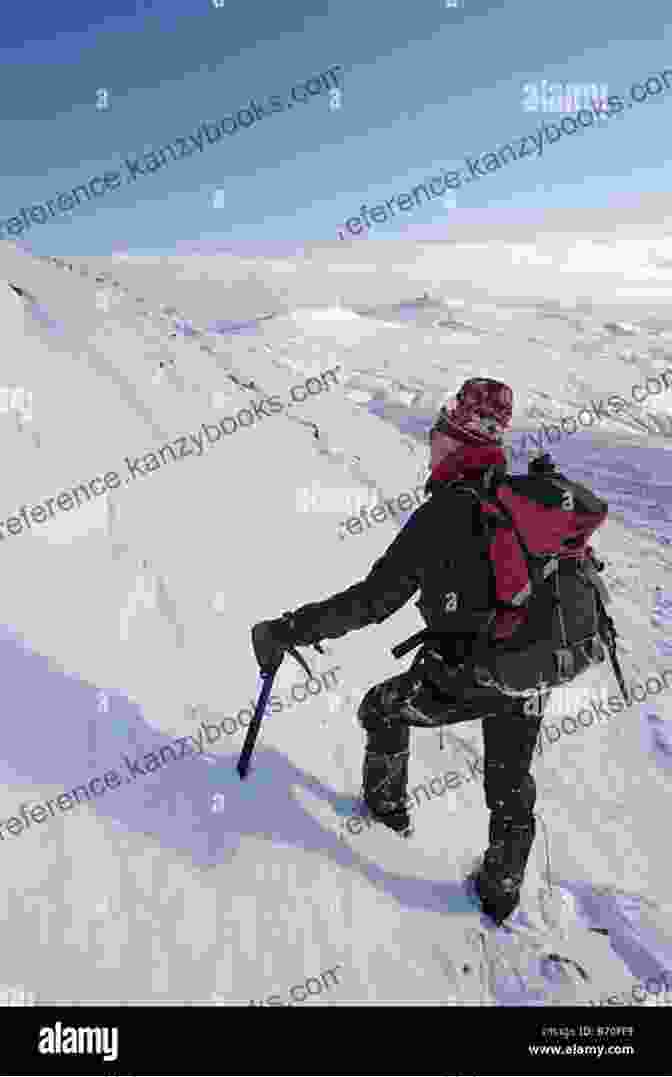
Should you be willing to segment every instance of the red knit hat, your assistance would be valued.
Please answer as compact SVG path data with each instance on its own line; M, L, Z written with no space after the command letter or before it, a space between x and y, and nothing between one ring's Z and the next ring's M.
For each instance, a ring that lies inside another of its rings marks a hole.
M504 432L511 422L513 397L512 390L506 384L487 378L474 378L466 381L458 392L452 409L442 406L431 432L437 431L469 445L501 445Z
M429 435L432 446L432 471L427 487L434 481L450 481L460 476L477 475L492 466L506 466L506 458L501 448L503 433L511 421L513 394L507 385L487 378L467 380L459 391L452 408L442 407ZM455 442L459 442L459 450L455 452Z

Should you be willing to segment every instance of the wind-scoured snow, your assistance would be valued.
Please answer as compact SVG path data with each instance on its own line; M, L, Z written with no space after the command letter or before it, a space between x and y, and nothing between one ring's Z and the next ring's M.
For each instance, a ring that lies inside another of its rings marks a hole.
M670 690L649 697L612 718L545 744L535 763L540 821L520 906L506 930L487 930L464 890L464 877L486 844L488 817L478 776L432 801L419 792L414 838L407 843L377 827L351 835L345 823L356 812L364 741L355 711L367 688L407 667L389 649L422 626L412 602L388 621L303 654L318 676L336 667L338 683L299 704L289 693L306 675L288 656L273 687L284 708L265 717L249 777L242 783L234 769L245 736L240 726L208 744L205 731L253 706L260 685L249 634L253 623L343 590L366 575L409 514L347 534L337 496L323 498L317 511L301 511L300 489L361 491L362 505L421 489L427 476L427 432L439 406L475 373L507 380L516 395L511 443L614 393L631 402L630 409L549 446L560 467L608 499L611 516L594 543L606 569L626 679L643 681L672 665L672 498L669 478L672 390L633 404L630 387L672 367L668 239L614 235L609 241L569 231L525 242L339 244L288 259L187 256L166 259L34 257L11 243L0 247L0 284L3 385L23 385L33 393L31 417L1 413L0 581L3 605L0 659L5 696L1 820L116 769L121 786L14 836L2 825L3 980L35 991L40 1002L261 1001L338 966L338 983L300 1003L419 1002L537 1005L597 1001L672 970L672 910L665 906L670 877L661 824L669 812L672 748ZM291 389L330 370L338 375L324 390L131 482L124 458L139 457L274 395L288 405ZM409 789L449 771L470 775L483 750L480 722L469 722L438 733L413 731ZM17 536L4 523L20 510L114 469L122 487ZM552 723L618 691L608 664L583 677ZM182 742L189 755L133 778L128 763Z

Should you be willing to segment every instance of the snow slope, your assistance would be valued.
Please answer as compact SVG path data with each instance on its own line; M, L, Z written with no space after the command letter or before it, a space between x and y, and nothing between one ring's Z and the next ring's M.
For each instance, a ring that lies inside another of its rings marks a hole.
M669 692L546 747L535 763L541 813L550 837L551 896L542 830L533 850L522 906L510 929L486 934L461 885L486 839L488 821L479 780L417 806L416 837L409 844L376 829L353 836L344 826L359 787L363 740L355 710L366 688L400 670L389 649L420 626L413 603L382 625L325 644L325 655L305 654L318 674L337 669L337 682L300 705L289 694L306 677L289 657L275 683L285 709L265 719L250 778L241 784L234 767L244 738L240 728L208 745L198 734L251 705L259 685L248 631L254 622L344 589L365 575L409 513L349 535L336 499L324 499L319 512L300 512L297 491L308 487L361 490L363 498L392 499L426 479L425 434L439 404L474 372L507 379L515 393L514 438L612 392L623 395L667 364L666 273L621 240L607 266L575 257L590 237L569 234L530 244L341 244L292 259L38 259L7 243L0 249L0 277L24 290L24 300L0 286L5 342L1 378L33 390L32 419L0 414L4 468L0 519L114 469L123 477L121 488L0 543L3 679L9 700L3 756L2 820L116 768L121 787L1 842L4 979L36 992L38 1001L262 1001L339 966L338 982L300 1003L417 1002L544 1005L594 1000L670 970L669 868L657 841L671 778L668 742ZM672 396L662 394L556 446L557 460L609 499L613 512L596 545L606 561L629 679L665 669L670 649L670 488L667 480ZM275 393L287 405L291 389L329 370L337 371L337 383L204 449L130 481L125 457L138 458ZM480 724L452 726L441 751L438 734L413 732L410 789L450 769L466 773L482 752ZM134 779L128 763L191 736L186 756ZM576 685L579 699L550 720L577 713L583 700L616 691L609 669L600 668ZM651 435L635 420L648 412L660 421ZM638 293L635 301L605 303L618 290Z

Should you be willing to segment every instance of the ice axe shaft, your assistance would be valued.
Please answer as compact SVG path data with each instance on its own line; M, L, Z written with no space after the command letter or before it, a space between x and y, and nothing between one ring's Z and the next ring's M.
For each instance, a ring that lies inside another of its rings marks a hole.
M267 703L270 695L275 677L280 667L279 664L275 669L266 673L262 673L263 683L257 702L253 718L249 725L239 760L236 768L242 781L246 776L249 770L251 757L254 749ZM290 648L286 651L295 658L311 678L313 673L296 648ZM324 653L319 643L314 645L320 654Z
M253 718L248 728L242 751L237 764L237 770L241 779L245 778L248 772L251 758L259 731L261 723L278 668L269 674L262 674L263 682L256 706Z

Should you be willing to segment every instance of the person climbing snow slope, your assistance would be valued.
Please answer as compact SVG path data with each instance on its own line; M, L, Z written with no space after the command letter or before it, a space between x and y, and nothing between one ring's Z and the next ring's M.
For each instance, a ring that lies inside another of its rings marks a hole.
M516 908L535 833L536 786L530 768L541 721L552 687L570 681L606 657L600 625L599 568L587 539L604 521L609 507L585 487L558 474L548 455L531 462L529 476L507 476L502 437L512 418L513 393L507 385L487 377L466 381L450 407L443 405L430 433L431 471L426 488L429 498L414 513L364 580L336 595L253 627L252 644L262 673L277 669L289 647L312 645L384 621L420 590L417 606L427 627L391 652L397 657L421 646L409 669L369 689L358 708L358 719L366 734L362 794L372 818L404 836L411 835L407 790L411 730L482 718L484 743L484 791L490 815L488 848L473 882L484 912L499 925Z

